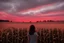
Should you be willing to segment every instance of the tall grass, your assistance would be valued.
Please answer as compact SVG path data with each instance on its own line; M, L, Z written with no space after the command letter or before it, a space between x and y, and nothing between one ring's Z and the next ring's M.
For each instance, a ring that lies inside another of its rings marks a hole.
M10 28L6 29L0 30L0 43L28 43L29 42L28 37L27 33L28 35L28 31L25 27L24 29L22 28ZM48 29L50 28L44 29L46 28L42 28L37 31L38 35L37 43L64 43L64 30L60 29L60 28Z

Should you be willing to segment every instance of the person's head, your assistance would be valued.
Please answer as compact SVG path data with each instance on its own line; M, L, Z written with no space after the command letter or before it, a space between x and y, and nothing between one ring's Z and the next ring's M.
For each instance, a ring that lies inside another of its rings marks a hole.
M29 30L29 34L32 35L34 34L35 30L35 26L33 25L31 25Z

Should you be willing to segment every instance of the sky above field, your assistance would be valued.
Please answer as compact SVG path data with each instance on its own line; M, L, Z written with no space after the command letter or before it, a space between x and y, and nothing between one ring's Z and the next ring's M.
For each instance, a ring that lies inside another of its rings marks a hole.
M24 21L27 22L32 21L33 22L41 20L41 21L46 20L64 20L64 0L0 0L0 19L13 21L14 22L20 22Z

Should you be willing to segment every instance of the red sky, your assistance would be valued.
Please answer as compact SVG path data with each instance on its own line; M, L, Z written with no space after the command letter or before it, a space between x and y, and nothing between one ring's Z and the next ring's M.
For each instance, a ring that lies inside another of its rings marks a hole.
M38 21L42 20L40 21L47 20L64 20L64 16L47 16L41 17L43 16L36 16L38 17L34 16L30 16L24 17L12 15L8 14L4 12L0 12L0 19L9 20L15 22L24 22L22 21L27 22L31 21L34 22ZM51 11L50 13L52 13ZM60 13L59 11L58 13ZM53 14L54 14L54 13L53 12Z
M0 11L0 19L7 20L14 22L24 22L22 21L27 22L31 21L34 22L38 21L42 20L40 21L47 20L64 20L64 11L62 7L64 3L59 3L61 4L57 3L52 3L54 4L47 4L39 6L33 8L22 10L21 9L19 13L19 11L14 13L12 12L15 11L11 9L11 12L13 13L7 12L6 13L7 9L6 11ZM10 10L8 10L8 11L9 11Z

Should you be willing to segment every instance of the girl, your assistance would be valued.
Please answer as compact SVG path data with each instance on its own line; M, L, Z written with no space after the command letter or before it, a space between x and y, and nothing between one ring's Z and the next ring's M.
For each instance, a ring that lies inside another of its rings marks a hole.
M37 37L38 35L35 30L35 26L33 25L30 26L28 37L29 35L29 43L37 43Z

